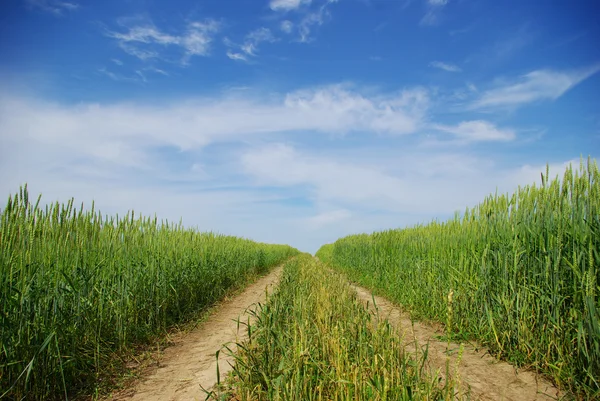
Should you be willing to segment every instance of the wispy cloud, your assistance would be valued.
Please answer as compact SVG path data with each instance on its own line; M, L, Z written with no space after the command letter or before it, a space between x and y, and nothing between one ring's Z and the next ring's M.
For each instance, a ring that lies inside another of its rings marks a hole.
M170 76L171 74L166 71L162 69L157 68L153 66L148 66L150 67L146 67L142 70L155 73L165 76Z
M581 82L600 71L600 64L583 69L572 71L536 70L522 76L517 79L483 92L479 98L471 104L471 108L475 109L499 107L512 107L543 100L554 100L560 97L569 90Z
M251 55L256 55L256 52L260 43L265 42L273 43L277 40L272 33L268 28L262 27L251 32L246 36L244 44L242 45L242 49L246 54Z
M226 53L230 59L238 61L250 61L251 57L256 57L260 44L264 42L271 43L276 42L277 38L273 34L269 28L262 27L252 31L246 35L242 44L238 44L227 38L224 39L225 45L236 50L235 51L229 50Z
M281 21L280 25L280 29L284 32L288 34L291 33L294 27L294 23L288 20L283 20L285 21Z
M478 51L468 56L464 62L469 63L474 62L488 66L506 62L513 59L522 51L533 44L540 33L533 28L531 24L527 23L523 23L505 31L495 40L485 45ZM469 29L472 29L472 25Z
M446 63L438 61L434 61L429 64L429 66L440 69L450 72L458 72L462 71L462 69L456 65L448 63Z
M226 53L226 54L231 60L240 61L248 61L249 59L246 55L239 52L235 52L228 50Z
M274 11L288 11L295 10L305 5L309 5L313 0L271 0L269 4L271 9Z
M444 7L448 4L449 0L426 0L426 6L427 10L426 13L421 20L419 24L429 26L436 25L439 23L440 15Z
M328 8L332 4L337 2L339 0L327 0L321 5L320 5L316 11L310 12L304 16L298 24L299 40L301 42L309 42L314 39L311 37L311 33L315 27L322 26L331 15Z
M145 75L139 70L135 71L134 75L125 75L118 73L113 72L105 68L103 68L98 70L99 73L115 81L120 82L125 82L138 83L147 81Z
M438 124L433 126L435 129L455 135L458 139L470 142L483 141L510 141L516 139L516 133L511 129L502 129L498 128L490 122L481 120L475 120L473 121L464 121L455 126L441 125Z
M315 28L323 25L332 17L329 8L333 3L337 3L338 0L299 0L271 0L270 5L272 10L278 12L275 16L277 18L282 18L279 23L279 27L281 31L287 34L292 34L295 30L298 35L297 41L305 43L310 42L315 39L313 35ZM288 14L287 11L295 11L292 15ZM281 14L282 10L286 14Z
M179 36L163 32L150 21L141 21L137 19L124 19L119 22L127 30L124 32L106 31L106 36L116 39L121 49L127 53L144 61L155 58L161 58L161 51L165 48L171 46L178 47L183 54L180 60L181 64L187 64L192 56L208 56L214 36L221 29L218 21L211 19L207 19L203 21L194 21L187 23L185 30Z
M153 59L160 58L160 52L156 51L145 49L140 48L139 45L133 45L127 42L119 41L118 45L124 52L139 59L143 61L147 61Z
M165 76L170 76L169 73L161 69L152 66L148 66L143 68L134 70L132 75L125 75L120 73L116 73L105 68L99 69L98 72L103 75L115 81L120 82L143 83L148 82L148 74L151 73L157 74Z
M53 14L57 16L65 15L64 14L65 11L72 11L77 9L80 7L79 4L72 2L67 2L56 0L26 0L27 5L31 8L39 9Z
M502 60L503 59L507 59L528 46L532 44L537 36L537 33L531 28L530 24L524 24L511 33L508 37L498 40L489 50L493 58Z

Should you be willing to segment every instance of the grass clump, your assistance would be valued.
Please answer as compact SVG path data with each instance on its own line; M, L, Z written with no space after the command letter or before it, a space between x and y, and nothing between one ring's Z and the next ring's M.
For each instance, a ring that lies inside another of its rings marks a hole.
M249 341L239 345L229 397L245 400L375 400L452 399L455 395L452 380L441 385L438 377L428 375L424 367L425 357L421 349L416 353L406 351L401 339L387 321L371 314L357 298L342 277L325 269L323 264L304 254L286 263L279 288L258 311L256 324L249 327Z
M485 343L495 354L518 365L531 367L548 375L563 388L572 390L585 398L600 398L600 210L600 173L595 160L589 160L576 168L569 167L561 179L550 180L548 171L542 177L542 186L531 185L520 188L512 195L491 195L480 204L446 222L434 222L409 228L346 237L322 248L316 255L358 282L401 304L417 316L443 322L448 313L448 294L452 294L452 319L447 321L449 332L465 337L474 337Z
M81 390L90 393L113 365L119 365L136 345L145 343L224 296L230 287L244 284L251 274L259 273L299 252L291 247L263 244L244 239L210 233L200 233L169 222L160 222L155 218L135 217L134 211L122 217L105 216L94 210L76 209L72 200L66 204L52 204L45 207L30 202L27 187L9 199L0 216L0 398L17 399L65 399Z

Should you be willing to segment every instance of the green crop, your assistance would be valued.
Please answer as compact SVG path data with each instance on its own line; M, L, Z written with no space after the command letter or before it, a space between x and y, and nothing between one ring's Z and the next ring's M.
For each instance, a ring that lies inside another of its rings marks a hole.
M531 185L520 188L512 195L491 195L480 204L446 222L434 222L409 228L346 237L322 248L317 254L320 259L345 272L352 278L399 303L418 317L446 322L452 336L478 339L490 347L493 353L518 365L533 368L548 375L564 388L570 389L586 397L600 397L600 270L600 174L595 160L589 160L576 168L568 168L563 177L550 180L547 170L541 186ZM453 292L451 318L449 318L448 297Z
M248 328L250 340L239 346L229 394L222 395L221 399L258 400L441 400L459 399L466 395L457 392L458 385L450 371L443 383L425 367L426 348L406 349L404 342L387 320L369 312L348 285L345 279L325 268L323 264L306 255L302 255L286 263L279 288L256 313L257 322Z
M251 274L259 273L298 252L289 246L261 244L245 239L211 233L200 233L169 222L160 222L155 218L136 217L132 212L120 218L105 216L94 210L76 209L72 200L66 204L53 204L42 208L39 203L31 204L26 187L9 199L0 217L0 397L36 399L65 398L83 388L93 388L102 377L103 370L115 363L134 346L145 342L222 297L230 287L243 284Z

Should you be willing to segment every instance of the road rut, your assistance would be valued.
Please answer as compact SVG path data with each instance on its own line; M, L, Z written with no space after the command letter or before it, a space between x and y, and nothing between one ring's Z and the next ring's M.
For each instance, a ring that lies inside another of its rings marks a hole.
M523 370L517 371L513 366L506 362L500 361L486 352L484 347L476 347L470 343L465 343L463 352L458 367L458 377L464 390L470 389L470 400L519 401L530 401L555 400L559 398L559 391L551 383L532 372ZM437 339L445 333L441 329L416 321L412 322L409 316L399 307L382 297L374 296L375 302L379 311L379 316L386 319L399 330L399 335L403 335L408 350L428 345L428 353L427 364L432 372L438 371L443 375L446 371L446 360L450 359L450 373L454 373L457 361L460 344L444 341ZM372 292L356 285L350 284L362 301L369 304L370 309L374 312Z
M242 293L223 302L194 330L176 341L175 344L166 348L159 362L160 366L148 375L133 388L114 395L110 400L129 401L178 401L205 400L206 394L201 388L210 389L217 383L217 362L215 354L226 344L243 341L248 337L244 325L238 326L237 319L246 323L253 320L248 311L266 300L266 290L272 292L272 287L278 283L283 267L278 267L246 288ZM233 358L222 351L219 356L219 369L222 380L231 369Z

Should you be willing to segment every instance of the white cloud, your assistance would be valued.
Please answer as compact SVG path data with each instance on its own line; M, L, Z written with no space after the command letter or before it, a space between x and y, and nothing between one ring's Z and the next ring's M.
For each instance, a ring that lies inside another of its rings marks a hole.
M72 2L67 2L55 0L26 0L26 2L30 8L36 8L44 11L49 12L57 16L63 15L65 11L72 11L77 9L80 7L79 4Z
M502 166L494 163L494 155L474 154L469 150L407 146L422 137L415 135L408 139L386 137L359 148L351 146L337 147L319 146L333 138L318 136L355 132L357 136L375 133L408 134L430 127L425 121L429 100L424 89L412 89L394 93L361 92L349 86L336 85L290 92L286 94L258 97L255 90L228 92L224 96L157 103L127 102L96 104L62 104L6 94L0 95L0 198L16 191L21 184L28 182L33 195L43 192L45 201L67 200L72 196L88 205L92 198L103 212L123 214L127 209L176 221L182 216L184 224L268 242L288 243L313 252L322 244L347 234L401 226L446 217L468 205L474 205L498 187L501 193L540 178L533 160L524 165ZM473 139L508 131L481 123L482 130L475 132L472 121L446 128L451 134Z
M248 55L256 56L256 52L260 43L265 42L273 43L277 40L272 33L268 28L262 27L251 32L246 36L245 41L241 48Z
M184 47L188 56L196 55L205 56L209 54L210 46L213 38L212 35L220 30L220 24L214 20L208 19L202 22L197 21L188 24L187 32L180 38L180 45Z
M167 72L161 69L151 66L147 67L146 67L142 70L152 72L165 76L169 76L171 75Z
M439 61L434 61L429 64L429 66L440 69L450 72L458 72L462 71L461 68L453 64L441 62Z
M262 27L250 32L246 37L247 40L255 44L266 41L268 42L272 42L276 40L269 28Z
M119 32L107 31L106 36L113 38L117 40L120 48L127 53L144 61L149 59L161 57L161 49L166 47L173 46L179 47L183 54L180 63L187 64L192 56L208 56L210 52L210 48L215 34L220 30L220 24L215 20L211 19L207 19L203 21L194 21L188 23L184 32L179 35L174 35L163 32L150 22L137 19L125 19L120 22L127 30L126 32Z
M321 229L326 226L346 220L351 217L352 213L345 209L339 209L320 213L314 216L307 218L306 221L309 227L313 229Z
M517 137L513 129L499 129L490 122L481 120L476 120L474 121L464 121L455 126L439 125L435 125L432 127L438 130L456 135L460 139L468 141L508 141L513 140Z
M280 29L284 32L288 34L291 33L294 27L294 23L288 20L285 20L280 23Z
M312 156L298 152L290 146L282 144L277 144L264 147L245 153L242 158L243 169L250 175L256 178L258 185L290 187L308 185L316 198L318 202L333 202L352 206L361 205L370 205L374 207L383 207L398 210L406 205L410 188L401 180L384 172L377 168L366 165L362 166L355 162L350 163L337 161L329 158Z
M104 68L98 70L99 73L115 81L120 82L132 82L137 83L146 81L145 77L140 71L136 71L136 74L132 76L128 76L120 74L110 71Z
M517 80L483 92L480 97L472 104L472 108L481 108L515 106L542 100L555 100L572 88L587 78L600 71L600 63L589 68L577 71L561 72L550 70L537 70L529 73L521 77Z
M26 142L48 142L46 146L55 146L91 160L102 160L120 164L137 164L143 167L147 150L159 147L172 147L183 151L199 149L211 143L238 140L254 135L259 137L285 132L311 131L320 133L377 132L395 134L410 134L419 127L428 107L427 93L421 89L406 90L392 94L367 96L348 87L334 86L294 91L270 100L232 95L220 98L191 99L183 101L149 105L129 103L60 105L25 98L4 96L0 98L0 133L5 136L12 132L24 133L19 137ZM115 80L132 79L137 77L122 77L103 69L102 73Z
M375 149L373 156L365 149L353 151L341 156L333 152L317 154L308 150L301 151L287 144L272 144L247 151L241 158L242 169L254 180L256 185L268 188L285 188L303 193L306 198L312 199L316 205L327 205L316 220L337 220L341 222L366 216L371 211L396 216L383 226L390 229L396 225L426 221L436 216L448 217L456 211L461 211L480 202L489 194L511 192L521 185L539 182L539 174L545 167L498 166L490 157L428 149L424 152L417 149ZM337 210L344 210L348 213L332 213Z
M316 12L310 13L303 18L300 22L298 28L300 34L299 38L300 42L309 42L311 39L310 35L314 25L319 26L323 25L325 16L328 16L327 10L323 7Z
M289 19L280 20L279 28L285 33L290 34L296 29L298 33L298 41L306 43L315 39L311 36L316 27L322 26L331 16L329 9L330 5L337 2L339 0L321 0L313 4L312 0L271 0L270 5L271 9L275 11L282 11L286 12L292 10L296 11L299 16L294 22Z
M331 17L328 7L332 4L337 2L337 0L326 0L316 11L307 13L298 23L299 41L304 43L309 42L312 40L311 34L315 26L322 26L326 21L326 19Z
M241 53L237 52L227 51L226 54L230 59L238 61L248 61L248 57L245 55Z
M141 49L138 47L125 42L119 42L119 47L125 52L130 55L140 59L140 60L147 61L155 58L159 58L159 53L155 51L145 49Z
M360 131L371 131L395 134L404 134L416 131L424 117L429 104L427 93L423 89L405 90L399 94L382 97L369 98L343 88L342 86L330 86L324 88L298 91L287 95L285 101L286 109L300 110L309 119L305 122L306 126L317 125L329 132Z
M162 45L179 44L180 38L178 37L162 33L155 27L151 25L144 26L138 26L130 27L128 33L109 32L107 36L126 42L157 43Z
M309 5L313 0L270 0L270 8L274 11L288 11L295 10L305 5Z
M420 25L428 25L430 26L439 24L440 15L443 8L448 4L449 0L426 0L426 6L427 10L426 13L420 21Z
M258 52L259 46L262 42L272 43L277 41L277 39L272 33L270 29L263 27L261 27L250 32L245 36L244 41L241 45L234 42L228 38L224 38L225 45L231 48L239 49L239 51L234 51L228 50L226 53L230 59L238 61L249 61L251 57L256 57Z
M161 104L122 103L65 105L4 94L0 98L0 196L6 197L27 181L33 194L43 192L45 201L66 200L73 196L89 205L92 199L103 212L123 214L128 209L177 221L183 216L185 225L198 225L201 230L212 230L271 242L288 243L313 251L325 240L331 240L332 231L318 232L317 227L339 230L334 222L347 221L341 213L326 214L344 208L332 208L285 206L286 194L274 195L239 179L241 172L234 162L240 158L229 145L264 141L274 136L279 137L284 133L305 138L313 131L325 133L364 130L388 124L385 113L409 114L419 101L419 92L406 91L391 95L362 95L355 91L336 86L292 92L275 101L249 97L248 92L230 97L183 100ZM414 126L412 122L406 126L388 127L407 133ZM207 146L218 142L222 144L205 151ZM320 120L324 113L328 114L326 121Z

